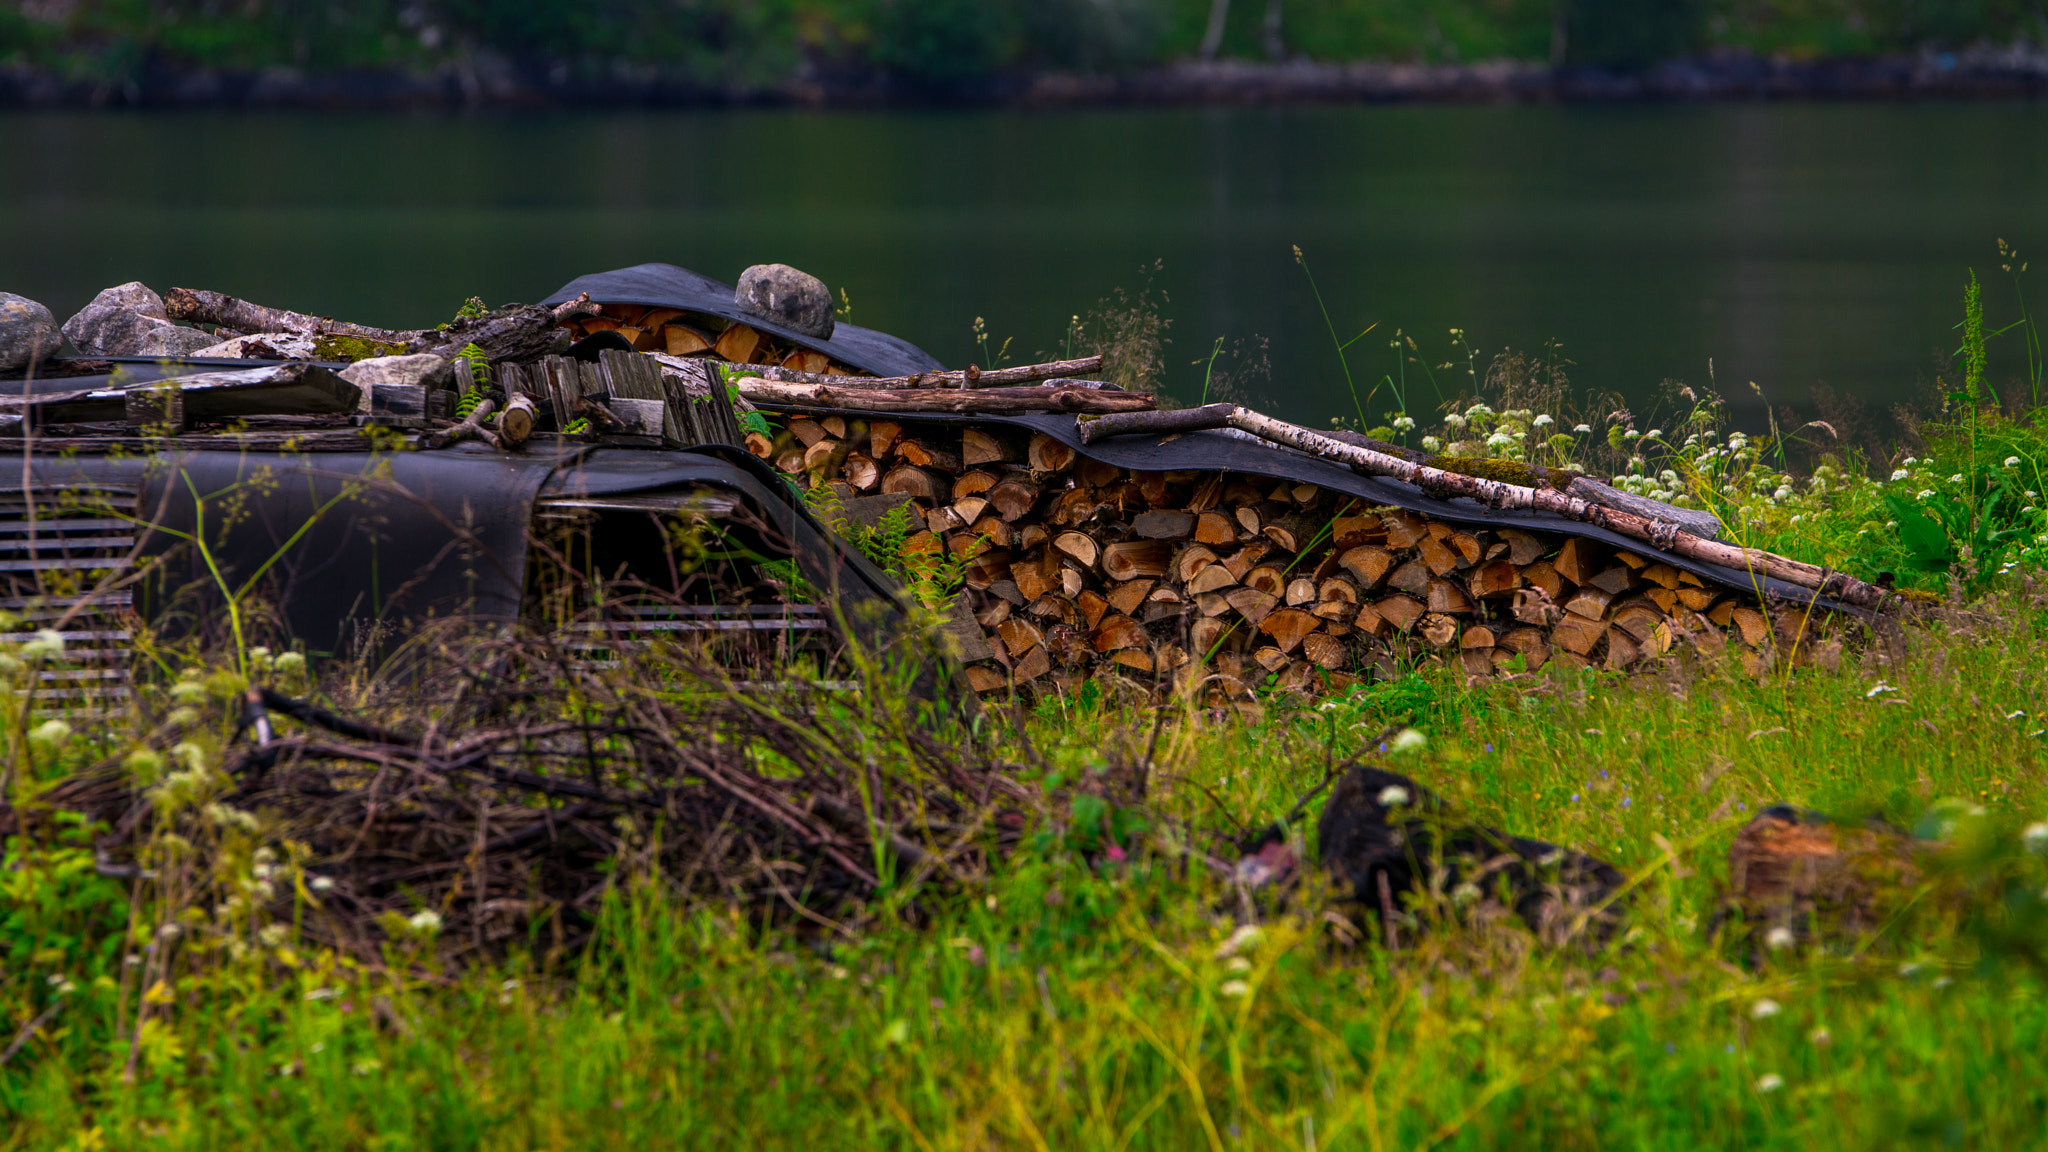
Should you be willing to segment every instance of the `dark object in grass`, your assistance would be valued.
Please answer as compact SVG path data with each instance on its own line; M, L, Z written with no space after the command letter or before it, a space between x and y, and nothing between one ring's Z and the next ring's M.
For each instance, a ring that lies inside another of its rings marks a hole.
M1555 943L1583 935L1603 938L1616 922L1615 899L1625 880L1616 868L1589 855L1460 820L1437 795L1403 775L1357 764L1336 784L1318 826L1321 861L1334 882L1380 921L1387 940L1396 939L1389 926L1409 924L1468 902L1509 908L1544 940Z
M1820 812L1779 804L1763 810L1736 835L1729 852L1729 894L1720 919L1738 918L1766 949L1828 937L1856 937L1877 929L1906 904L1906 892L1915 886L1921 873L1913 858L1913 839L1904 831L1882 821L1845 822Z

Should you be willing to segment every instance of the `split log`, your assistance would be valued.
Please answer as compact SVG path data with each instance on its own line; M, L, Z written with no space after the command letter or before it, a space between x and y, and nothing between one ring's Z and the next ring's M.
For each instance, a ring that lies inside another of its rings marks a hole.
M1222 591L1238 585L1237 579L1231 575L1229 569L1220 564L1215 564L1203 569L1185 583L1190 594L1197 594Z
M1427 642L1438 649L1450 646L1460 636L1460 629L1456 621L1447 615L1431 612L1421 618L1418 630Z
M1198 514L1193 535L1197 542L1210 545L1233 543L1237 537L1236 529L1230 517L1219 511L1204 511Z
M1021 476L1013 475L1003 479L987 491L988 502L1005 522L1015 522L1031 510L1038 500L1039 488L1035 483Z
M1263 621L1280 603L1278 597L1254 588L1239 587L1223 595L1223 599L1230 609L1234 610L1255 626Z
M1027 455L1029 466L1035 471L1047 473L1064 472L1073 465L1078 453L1064 443L1042 433L1036 433L1030 438Z
M1135 620L1125 615L1113 615L1105 618L1090 636L1095 652L1102 653L1141 646L1147 641L1143 627Z
M1315 582L1305 577L1297 577L1288 582L1285 594L1285 601L1291 608L1317 603L1317 590Z
M1019 455L1010 440L981 429L970 428L963 431L962 460L965 466L971 467L983 464L998 464L1015 462Z
M1193 532L1195 518L1191 513L1156 509L1139 514L1133 521L1133 531L1138 537L1161 540L1179 540L1188 538Z
M1158 586L1155 580L1143 578L1122 583L1111 589L1107 598L1109 602L1117 611L1126 615L1136 615L1148 596Z
M1102 552L1101 561L1102 570L1111 580L1126 581L1140 577L1161 577L1166 575L1172 556L1172 545L1161 541L1126 541L1108 545Z
M1322 622L1310 613L1294 607L1283 607L1270 612L1258 625L1259 631L1272 637L1282 652L1291 654L1301 643L1304 638L1315 631Z
M1317 666L1327 670L1339 670L1347 663L1348 653L1343 642L1326 632L1314 632L1303 638L1302 647L1303 656Z
M886 390L775 382L751 374L737 378L740 397L753 403L793 408L889 411L898 412L1017 414L1044 412L1067 413L1114 413L1150 411L1154 401L1149 395L1052 385L979 390L929 389L898 389Z
M906 464L893 468L881 479L882 494L904 494L928 506L934 506L943 502L943 495L950 490L944 477L933 471Z
M1203 571L1218 564L1218 558L1214 551L1204 545L1194 544L1183 549L1176 558L1174 564L1174 577L1184 583L1191 581Z
M1100 548L1092 537L1078 531L1066 531L1055 536L1052 541L1053 548L1087 569L1094 569L1100 556Z
M926 439L906 436L898 440L894 450L896 457L906 463L921 467L933 468L947 473L958 474L962 467L962 456L949 448Z

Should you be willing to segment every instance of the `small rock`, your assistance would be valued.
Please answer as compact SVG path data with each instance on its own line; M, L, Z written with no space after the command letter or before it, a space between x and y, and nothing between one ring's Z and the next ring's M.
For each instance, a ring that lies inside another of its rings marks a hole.
M735 294L736 302L744 310L774 321L803 334L821 339L828 339L834 331L835 321L830 292L820 279L786 265L771 264L751 266L740 275Z
M145 332L134 349L124 355L181 358L193 356L201 350L217 343L217 337L202 330L167 323Z
M293 331L255 334L239 337L198 350L191 355L212 358L279 360L317 359L314 336Z
M373 393L386 392L395 387L424 385L428 389L446 389L453 385L453 361L430 353L372 358L359 361L339 373L340 377L358 386L361 391L359 411L370 412Z
M83 354L94 356L120 356L145 354L138 351L146 337L158 330L172 326L163 299L141 282L130 282L100 291L87 306L64 323L62 331Z
M0 292L0 376L10 376L55 353L61 341L53 314L41 303L10 293Z

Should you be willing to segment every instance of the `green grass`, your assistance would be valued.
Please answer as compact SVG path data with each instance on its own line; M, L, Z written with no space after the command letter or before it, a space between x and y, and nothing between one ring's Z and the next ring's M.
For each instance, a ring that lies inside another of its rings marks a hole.
M593 946L550 970L518 954L493 971L437 972L416 940L370 968L304 950L284 930L249 948L198 953L191 972L159 992L164 1022L144 1030L127 1084L130 1036L114 1034L125 896L74 843L8 848L0 929L9 957L0 991L6 1038L69 981L65 1011L0 1071L0 1148L574 1148L622 1146L973 1148L1715 1148L2034 1147L2048 1128L2048 1009L2041 976L2009 943L2012 932L2042 934L2038 904L1986 905L1981 862L1935 880L1962 902L1911 916L1860 945L1751 961L1746 947L1708 935L1731 833L1761 806L1780 800L1912 823L1946 797L1984 808L1953 835L1958 844L1997 844L2022 896L2048 879L2042 861L2011 849L2020 826L2048 814L2041 717L2048 716L2043 598L2024 589L1989 603L1984 624L1910 629L1910 658L1887 667L1873 654L1758 680L1709 661L1628 679L1569 671L1471 687L1427 673L1314 705L1274 697L1254 722L1177 713L1160 732L1144 831L1123 865L1089 860L1047 829L982 886L920 895L930 921L914 927L887 916L838 944L757 930L731 908L677 905L652 878L621 876ZM1625 869L1636 886L1627 934L1606 950L1543 950L1511 923L1456 923L1388 950L1338 945L1312 894L1273 918L1235 960L1220 955L1235 898L1188 849L1192 830L1262 825L1395 722L1427 733L1427 747L1388 759L1484 821L1592 851ZM1051 775L1070 783L1150 741L1148 718L1115 700L1046 701L1014 731L985 718L999 742L1037 744ZM44 731L40 776L61 772L61 734Z

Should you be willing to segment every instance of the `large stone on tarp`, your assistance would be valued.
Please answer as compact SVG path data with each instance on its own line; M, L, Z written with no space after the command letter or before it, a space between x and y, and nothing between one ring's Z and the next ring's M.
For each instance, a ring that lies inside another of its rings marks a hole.
M199 329L165 323L160 326L148 329L137 342L133 350L125 353L108 353L114 355L148 356L175 359L193 356L218 342L215 336Z
M825 340L832 335L836 323L829 289L817 278L785 264L768 264L749 267L740 276L735 292L736 302L742 310L767 318L805 335Z
M10 293L0 292L0 376L10 376L25 371L31 365L54 354L61 342L54 317L47 307L35 301Z
M371 399L376 392L399 386L424 386L430 389L447 389L453 384L453 361L427 352L422 354L380 357L359 361L339 373L342 379L357 385L362 391L361 411L371 411Z
M151 354L140 351L145 339L167 328L173 328L162 297L140 282L131 282L103 290L83 309L64 323L62 332L81 352L90 356L122 356Z

